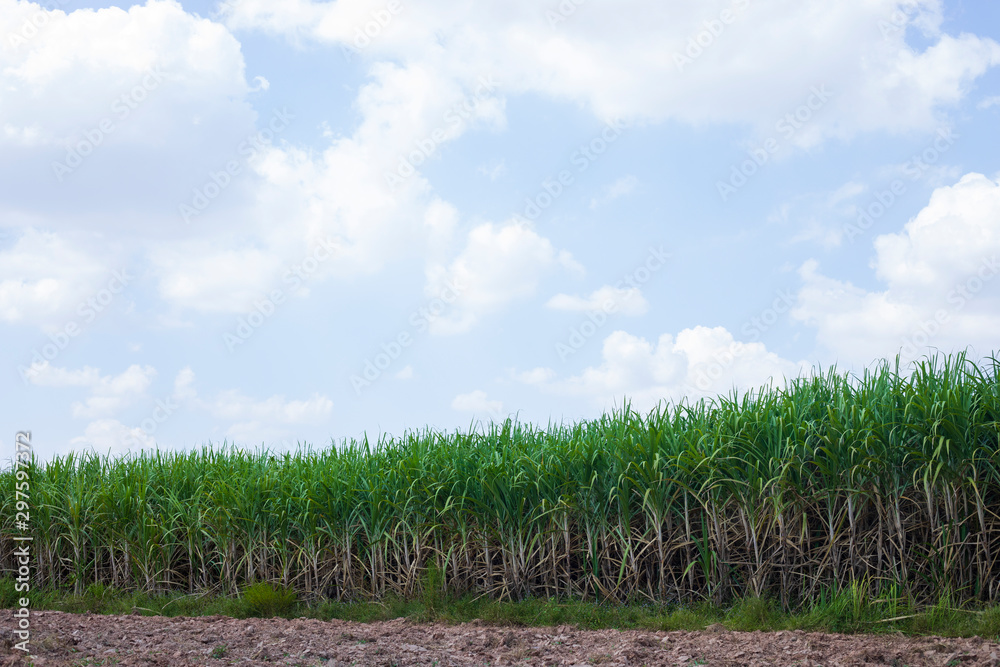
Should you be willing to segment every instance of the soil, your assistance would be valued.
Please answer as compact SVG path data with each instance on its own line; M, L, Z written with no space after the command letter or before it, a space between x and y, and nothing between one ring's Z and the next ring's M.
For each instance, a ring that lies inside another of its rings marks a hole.
M30 613L30 660L10 641L15 623L12 610L0 610L3 644L0 648L0 665L79 666L90 665L151 666L295 665L305 667L447 665L795 665L800 667L866 665L1000 666L1000 645L980 638L956 639L886 635L842 635L800 632L730 632L718 625L699 632L583 630L568 626L536 628L490 626L477 621L460 625L424 624L403 620L366 623L304 619L236 619L225 617L175 617L80 615L51 611Z

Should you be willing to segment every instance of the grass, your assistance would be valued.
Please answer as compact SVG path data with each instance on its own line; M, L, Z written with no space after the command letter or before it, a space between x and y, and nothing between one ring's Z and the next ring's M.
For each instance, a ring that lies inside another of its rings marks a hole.
M246 587L243 592L242 599L247 608L252 611L254 616L268 617L287 614L295 607L296 595L294 591L278 589L267 583L258 583Z
M839 598L795 612L783 611L776 601L748 597L724 608L707 603L684 605L637 602L629 604L591 602L578 599L532 598L516 601L499 601L482 598L443 596L437 599L406 600L393 595L380 602L295 601L261 608L260 597L288 602L288 594L267 585L257 585L258 595L233 598L209 593L194 595L171 593L158 595L93 588L82 594L47 590L33 591L32 606L35 610L48 609L76 613L156 615L169 617L223 615L241 619L263 617L334 619L366 622L408 618L417 622L437 622L455 624L477 620L500 626L573 626L583 629L639 629L656 631L703 630L716 623L735 631L771 631L792 630L847 633L897 633L954 637L979 636L1000 641L1000 605L976 610L960 610L950 607L945 599L932 606L919 609L898 601L895 607L877 603L857 608L852 601ZM0 580L0 595L13 589L13 579ZM214 648L215 657L222 657L227 649L223 644ZM9 598L0 596L0 606L8 607Z
M828 370L787 383L691 404L661 405L644 416L625 406L598 419L542 429L509 420L462 433L427 431L280 454L227 447L121 457L65 456L38 467L0 472L0 542L18 535L16 483L29 482L34 585L72 592L95 605L107 589L154 595L212 590L236 600L255 584L269 582L304 603L404 600L432 613L442 596L484 598L501 605L540 599L667 604L689 609L702 601L727 610L749 595L788 613L846 627L869 615L918 617L912 609L980 609L1000 601L1000 361L994 356L977 364L961 354L927 359L904 369L887 361L855 377ZM12 549L2 551L0 570L17 571Z

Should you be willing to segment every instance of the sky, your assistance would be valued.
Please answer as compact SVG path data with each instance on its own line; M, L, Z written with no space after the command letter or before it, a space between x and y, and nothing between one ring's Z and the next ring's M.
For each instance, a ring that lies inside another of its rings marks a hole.
M980 358L1000 350L1000 7L994 0L561 0L334 0L148 0L144 3L0 0L0 429L13 456L15 432L28 430L40 458L87 450L109 454L221 444L282 449L423 430L463 430L510 416L543 426L596 417L628 402L637 410L783 382L832 365L855 373L884 359L965 350Z

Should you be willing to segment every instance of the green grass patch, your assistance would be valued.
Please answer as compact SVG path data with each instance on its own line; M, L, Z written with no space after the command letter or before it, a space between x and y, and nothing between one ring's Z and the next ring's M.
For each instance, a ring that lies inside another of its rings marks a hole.
M538 627L568 625L582 629L702 630L717 623L732 631L767 631L796 630L847 633L896 633L958 637L979 636L1000 641L1000 606L977 608L956 608L945 595L934 605L917 609L899 599L893 601L860 599L846 592L797 611L783 611L777 601L748 597L726 607L703 603L684 605L671 604L598 602L561 598L529 598L518 601L497 601L481 597L448 595L439 590L436 596L409 600L390 595L379 601L340 602L332 600L300 601L290 592L263 582L246 588L238 598L203 593L193 595L128 593L100 586L89 586L83 594L45 590L31 590L32 608L81 613L187 616L225 615L236 618L269 617L332 619L367 622L407 618L417 622L433 621L454 624L477 620L500 626ZM0 579L0 601L9 609L14 579ZM223 655L227 647L220 646L213 649Z
M283 616L291 613L295 606L296 596L294 591L283 589L277 589L271 584L262 582L246 587L243 592L242 599L247 608L256 616L263 617Z

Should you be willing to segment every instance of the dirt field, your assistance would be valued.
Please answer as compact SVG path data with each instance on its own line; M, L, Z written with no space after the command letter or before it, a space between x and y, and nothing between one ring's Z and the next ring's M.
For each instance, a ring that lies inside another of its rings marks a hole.
M435 665L759 665L835 666L840 665L945 666L1000 665L1000 644L978 639L909 638L894 636L849 636L799 632L753 633L727 632L719 626L702 632L584 631L565 626L554 628L506 628L472 623L455 626L413 623L403 620L365 624L337 621L266 619L238 620L226 617L176 618L129 616L74 615L60 612L38 612L31 614L31 661L11 646L12 610L0 610L4 636L0 665L80 666L105 665L137 666L210 665L386 666Z

